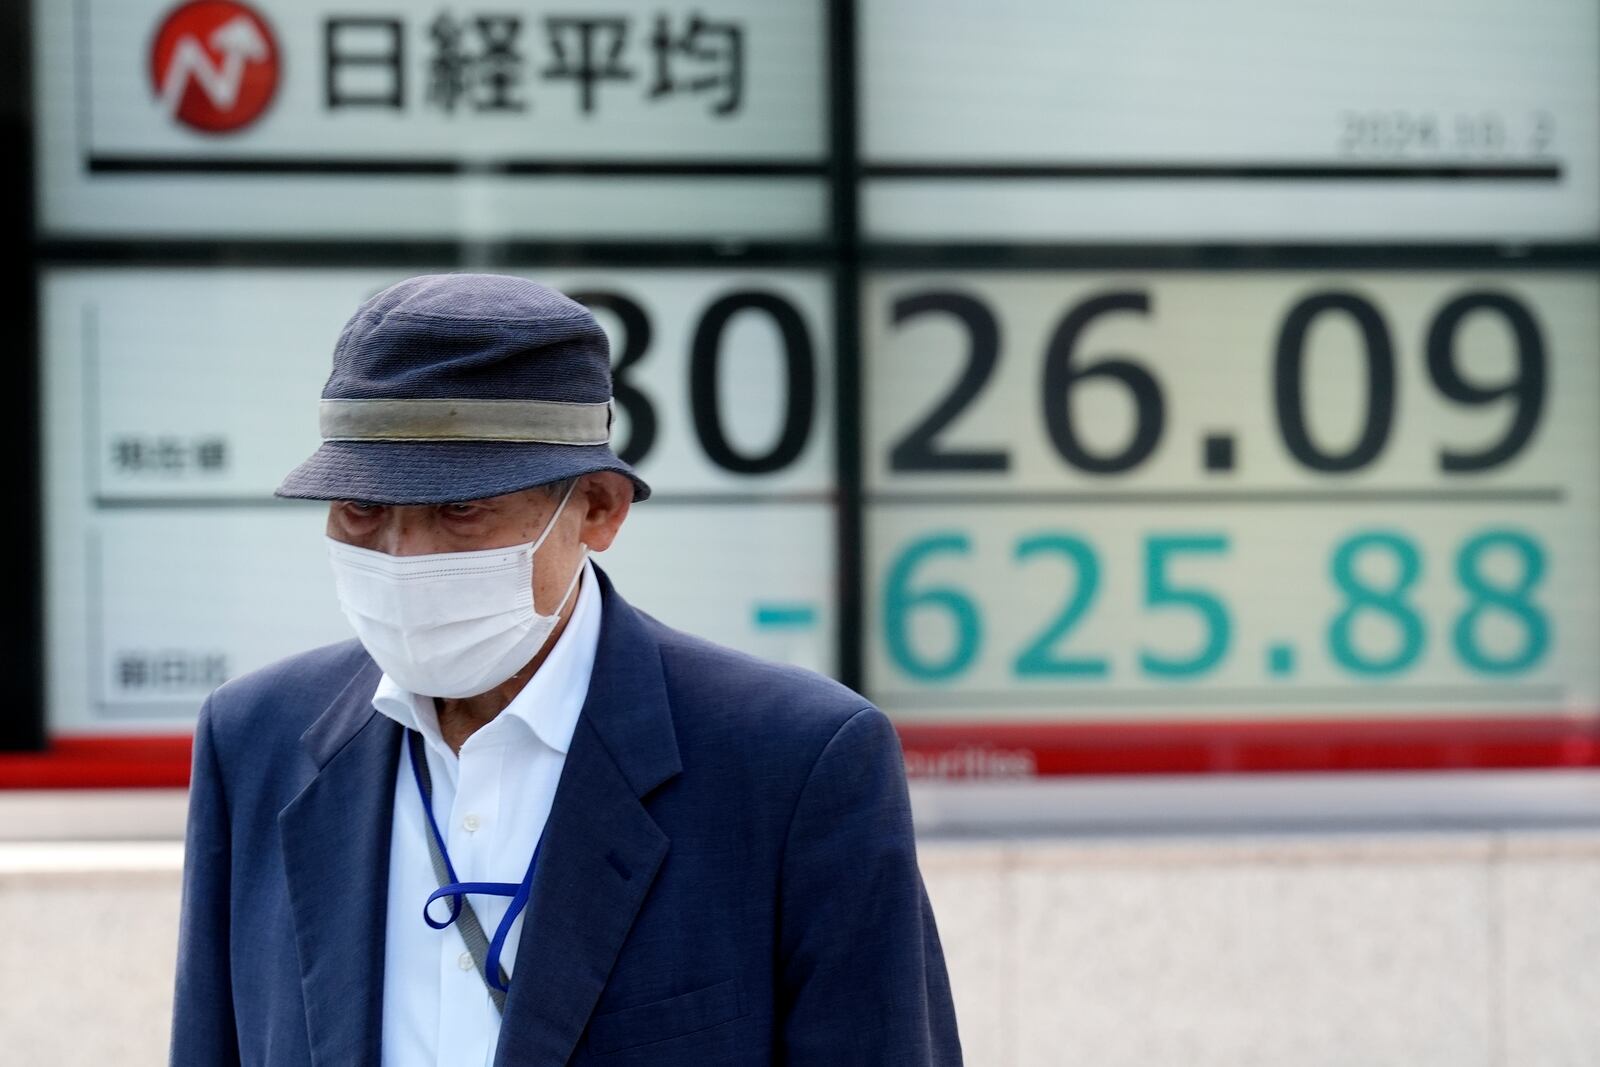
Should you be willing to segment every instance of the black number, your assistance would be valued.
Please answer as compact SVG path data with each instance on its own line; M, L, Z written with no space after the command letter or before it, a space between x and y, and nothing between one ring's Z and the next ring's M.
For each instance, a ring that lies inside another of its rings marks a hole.
M1539 329L1530 311L1513 297L1493 292L1470 292L1457 297L1444 306L1431 323L1426 340L1427 365L1433 382L1443 395L1461 404L1487 405L1509 396L1515 398L1516 412L1503 438L1478 452L1457 452L1442 448L1440 456L1441 469L1451 472L1479 471L1504 463L1525 447L1537 428L1545 397L1546 377L1545 349ZM1475 311L1494 312L1505 319L1515 339L1517 370L1511 378L1494 385L1482 385L1465 379L1456 364L1455 340L1464 319Z
M815 369L811 339L799 312L785 299L769 292L737 291L715 300L702 315L692 340L690 364L690 403L695 431L707 456L720 467L739 474L763 474L778 471L793 462L805 448L813 419L816 391ZM758 311L769 315L781 333L786 374L785 411L782 429L771 449L760 455L744 455L734 450L723 431L717 388L723 334L732 316L745 311Z
M1393 421L1395 376L1393 350L1389 333L1378 311L1365 298L1349 293L1315 293L1296 304L1287 317L1278 338L1274 366L1275 408L1281 435L1290 453L1304 466L1321 472L1346 472L1361 469L1379 455L1387 443ZM1367 402L1363 430L1355 444L1345 453L1323 452L1311 439L1306 425L1303 380L1306 334L1317 317L1325 312L1341 312L1350 316L1362 331L1366 363Z
M923 314L942 313L954 316L965 327L970 341L966 366L951 392L890 450L890 468L897 471L1002 471L1008 469L1009 457L1004 450L940 450L934 440L981 392L997 364L999 349L999 325L991 310L977 298L953 291L934 291L914 294L894 302L891 322L896 326Z
M628 436L625 444L614 451L628 464L639 464L652 448L657 432L657 415L648 398L629 382L627 371L643 359L651 343L652 329L647 315L635 301L618 293L606 291L589 291L570 293L572 299L593 309L603 309L617 315L622 331L621 351L614 356L612 392L615 401L628 415Z
M1164 426L1164 406L1160 388L1148 369L1126 358L1113 357L1082 367L1073 367L1072 360L1080 335L1098 316L1118 312L1134 312L1146 316L1150 309L1149 294L1136 291L1107 293L1084 301L1067 313L1052 336L1045 356L1042 394L1043 414L1050 437L1061 456L1079 470L1097 474L1111 474L1126 471L1146 459L1157 446ZM1085 448L1074 430L1071 394L1075 386L1096 378L1111 378L1124 384L1135 405L1135 430L1124 449L1108 455L1096 455Z

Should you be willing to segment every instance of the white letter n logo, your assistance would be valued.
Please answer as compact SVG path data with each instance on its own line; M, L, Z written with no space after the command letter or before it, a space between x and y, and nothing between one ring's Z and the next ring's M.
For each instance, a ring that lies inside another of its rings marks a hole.
M268 45L250 19L240 15L219 27L208 37L211 48L221 55L221 63L214 65L211 55L193 34L185 35L177 42L160 87L160 95L164 108L175 116L191 79L195 81L217 111L224 113L231 111L237 101L247 63L268 59Z

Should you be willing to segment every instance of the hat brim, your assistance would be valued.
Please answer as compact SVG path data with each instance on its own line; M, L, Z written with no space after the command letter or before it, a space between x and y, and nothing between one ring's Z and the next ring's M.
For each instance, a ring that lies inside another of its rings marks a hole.
M649 498L651 488L606 445L546 445L500 442L326 441L304 462L290 472L275 492L279 497L325 500L351 500L390 505L431 505L494 497L594 472L611 471L628 477L633 485L635 502Z

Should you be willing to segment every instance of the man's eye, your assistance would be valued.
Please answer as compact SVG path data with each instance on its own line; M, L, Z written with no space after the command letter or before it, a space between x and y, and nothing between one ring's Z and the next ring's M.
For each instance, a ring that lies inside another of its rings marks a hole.
M343 504L345 510L355 515L364 517L374 515L382 509L383 505L365 502L347 501Z
M452 517L468 517L476 514L478 510L475 506L468 504L449 504L445 508L446 513Z

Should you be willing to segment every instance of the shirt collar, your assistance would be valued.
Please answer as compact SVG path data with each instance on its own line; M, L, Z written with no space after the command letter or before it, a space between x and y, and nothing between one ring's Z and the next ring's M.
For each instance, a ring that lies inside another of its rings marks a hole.
M600 634L602 609L597 582L592 566L586 558L574 609L563 631L536 672L501 713L524 721L548 747L563 754L568 751L589 687ZM416 730L432 741L441 741L433 699L406 691L385 673L380 679L371 701L375 709L408 729Z

